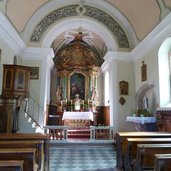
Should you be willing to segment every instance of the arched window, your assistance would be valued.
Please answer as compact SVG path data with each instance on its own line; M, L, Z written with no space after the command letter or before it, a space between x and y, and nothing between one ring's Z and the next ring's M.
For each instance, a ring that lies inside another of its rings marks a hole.
M158 54L158 58L159 76L159 106L162 107L171 107L171 66L170 68L171 60L171 38L169 38L163 42L159 50Z
M104 98L105 102L105 106L109 105L109 74L110 73L106 72L105 77L105 100Z

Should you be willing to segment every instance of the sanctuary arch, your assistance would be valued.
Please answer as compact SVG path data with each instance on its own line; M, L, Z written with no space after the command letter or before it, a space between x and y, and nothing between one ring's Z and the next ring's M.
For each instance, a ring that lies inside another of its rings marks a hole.
M61 101L70 101L74 100L76 95L78 94L81 100L87 103L90 99L91 93L93 87L97 88L97 76L101 65L103 61L100 57L97 52L93 51L93 49L87 46L87 45L80 41L75 41L65 47L61 48L56 54L57 55L53 58L56 70L56 84L55 86L57 90L58 86L62 88L62 96Z

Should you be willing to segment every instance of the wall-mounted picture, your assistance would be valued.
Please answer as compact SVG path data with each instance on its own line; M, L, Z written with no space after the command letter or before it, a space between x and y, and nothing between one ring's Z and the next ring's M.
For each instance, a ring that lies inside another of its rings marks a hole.
M120 81L119 84L120 91L120 95L128 95L128 82L123 80L124 81Z
M76 98L75 95L78 94L79 96L79 98L84 99L85 99L85 76L81 73L73 73L75 74L71 75L70 80L70 99L74 99Z
M0 50L0 65L1 63L1 48Z
M39 67L30 67L30 79L39 79Z
M141 78L142 82L147 80L147 65L143 63L145 62L143 61L142 60L141 73Z

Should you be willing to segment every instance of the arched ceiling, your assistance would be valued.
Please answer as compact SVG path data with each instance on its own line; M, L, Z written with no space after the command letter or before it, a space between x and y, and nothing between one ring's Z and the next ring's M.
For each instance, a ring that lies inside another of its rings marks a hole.
M102 25L111 35L119 48L123 50L131 50L136 46L138 42L144 39L162 20L166 16L170 13L171 7L171 0L123 0L125 1L117 0L100 0L93 2L90 0L64 0L66 1L57 0L1 0L0 5L0 10L4 13L15 28L24 40L23 35L27 34L30 36L30 40L36 47L36 43L41 42L37 39L43 39L46 33L61 21L65 21L72 18L80 18L72 25L78 25L78 27L70 29L69 27L55 36L52 45L55 51L56 51L67 43L71 37L76 36L79 31L80 25L82 30L81 31L84 35L84 41L90 45L102 54L104 54L106 50L110 50L108 45L106 43L104 33L98 33L98 26L93 29L90 27L83 27L82 19L84 18ZM58 15L65 9L65 13L70 12L67 16L62 15L60 19ZM47 24L47 20L51 21L48 19L52 17L55 16L52 23ZM43 34L39 37L34 38L37 32ZM32 30L27 31L31 24L33 26ZM41 23L44 26L40 28ZM73 5L77 5L74 9Z

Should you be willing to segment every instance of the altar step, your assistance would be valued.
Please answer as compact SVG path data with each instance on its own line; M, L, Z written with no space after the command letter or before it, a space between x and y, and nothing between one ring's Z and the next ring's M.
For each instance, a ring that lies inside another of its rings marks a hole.
M67 131L68 139L83 139L81 140L85 139L83 140L89 140L90 138L90 131L89 127L71 127L73 128L69 128Z

